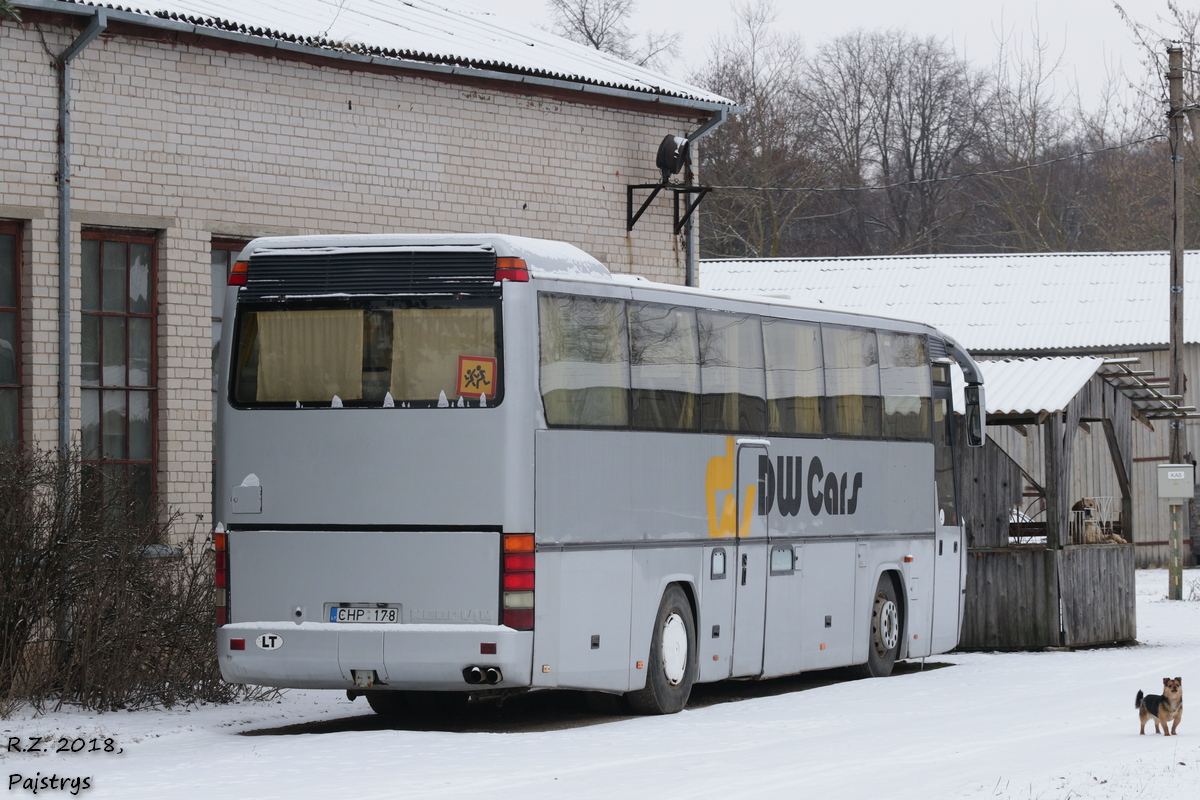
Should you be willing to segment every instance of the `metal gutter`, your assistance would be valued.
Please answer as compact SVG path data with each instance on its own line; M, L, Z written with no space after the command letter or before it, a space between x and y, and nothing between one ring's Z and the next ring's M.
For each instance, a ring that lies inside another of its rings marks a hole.
M399 58L390 58L329 49L172 20L150 15L103 8L110 21L172 32L178 34L189 34L257 48L275 49L290 54L339 60L357 64L427 73L439 76L463 77L633 101L672 108L710 112L743 110L732 104L701 100L677 95L661 94L590 83L470 67L456 66ZM94 16L99 7L58 0L15 0L14 5L22 9L77 16Z
M686 227L685 250L685 286L698 286L696 271L696 249L695 214L688 216ZM716 114L711 117L694 132L687 137L689 144L707 135L723 124L727 120L729 109L724 107L716 110ZM734 109L740 113L742 109Z
M107 28L107 10L102 8L95 8L88 26L56 60L59 74L58 194L59 198L58 223L59 272L58 279L58 394L59 404L58 427L58 444L60 453L65 454L70 447L70 338L71 306L70 299L71 257L70 239L71 209L70 181L71 127L70 121L71 81L70 62Z

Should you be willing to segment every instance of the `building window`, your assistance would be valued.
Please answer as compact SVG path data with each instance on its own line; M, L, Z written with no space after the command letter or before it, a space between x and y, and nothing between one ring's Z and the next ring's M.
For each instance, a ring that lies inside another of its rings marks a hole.
M101 469L106 486L130 486L134 498L147 502L154 491L156 402L154 285L155 271L155 240L152 235L115 233L110 231L84 231L82 253L82 442L84 463Z
M21 238L19 224L12 222L0 221L0 448L12 446L20 442L21 374L19 293Z

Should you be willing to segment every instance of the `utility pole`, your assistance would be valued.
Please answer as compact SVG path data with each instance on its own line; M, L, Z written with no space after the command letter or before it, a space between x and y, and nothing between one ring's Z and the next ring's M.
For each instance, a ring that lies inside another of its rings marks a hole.
M1183 49L1177 43L1167 47L1169 66L1167 74L1169 86L1169 146L1172 164L1173 207L1170 252L1170 394L1183 396L1185 380L1182 361L1184 294L1184 175L1182 150L1182 128L1185 118L1182 92L1183 72ZM1170 422L1170 458L1172 463L1181 464L1184 458L1183 419L1175 419Z
M1170 394L1183 397L1185 382L1182 360L1184 297L1184 166L1181 152L1184 109L1182 86L1183 76L1183 50L1179 44L1172 44L1168 46L1169 124L1168 138L1172 164L1173 207L1170 252ZM1181 543L1178 516L1182 503L1175 499L1171 506L1172 527L1171 538L1172 553L1170 565L1168 598L1182 600L1182 572ZM1170 419L1170 460L1173 465L1183 465L1184 453L1184 422L1182 416Z

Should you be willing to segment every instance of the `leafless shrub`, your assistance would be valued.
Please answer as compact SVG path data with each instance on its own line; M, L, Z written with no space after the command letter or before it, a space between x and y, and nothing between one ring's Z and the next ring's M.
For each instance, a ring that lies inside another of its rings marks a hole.
M96 711L234 700L244 689L221 682L216 662L211 553L203 544L169 545L171 531L177 522L144 498L139 498L119 472L98 470L74 453L64 455L10 451L0 452L0 717L27 703L40 711L73 703Z

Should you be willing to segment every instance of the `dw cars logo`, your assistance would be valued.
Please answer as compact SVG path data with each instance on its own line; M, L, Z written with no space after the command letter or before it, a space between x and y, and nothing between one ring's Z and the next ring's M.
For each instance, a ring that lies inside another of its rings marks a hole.
M740 521L738 517L737 478L737 457L734 437L726 437L726 455L711 458L707 466L705 483L708 530L711 538L751 536L753 516L766 516L776 511L782 516L795 516L806 510L813 518L823 514L832 516L856 514L860 491L863 486L863 473L828 471L819 457L757 455L757 481L752 483L743 478Z

